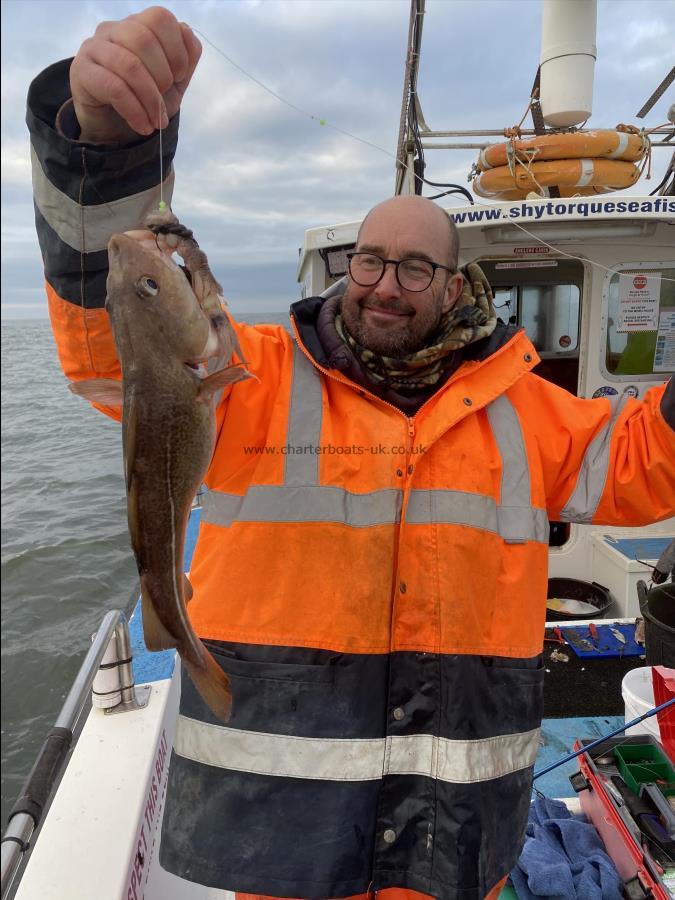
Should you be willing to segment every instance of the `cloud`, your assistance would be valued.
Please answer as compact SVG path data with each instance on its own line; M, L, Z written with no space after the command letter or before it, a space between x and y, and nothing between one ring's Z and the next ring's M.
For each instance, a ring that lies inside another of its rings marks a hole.
M392 193L409 13L407 0L230 0L170 0L167 5L243 68L299 110L279 101L223 58L206 40L200 64L183 103L174 207L208 253L229 294L228 272L236 293L272 310L300 293L292 279L306 228L358 219L376 202ZM428 124L435 129L503 128L517 123L525 111L539 58L541 5L533 0L427 1L418 92ZM24 118L26 88L43 63L72 55L101 20L121 18L150 4L131 0L26 0L2 4L3 294L13 316L16 304L42 291L42 272L33 225L28 144ZM674 8L671 0L600 0L593 125L609 127L632 119L672 64L667 58L675 40L675 27L665 8ZM426 151L428 179L465 185L476 151ZM670 154L654 151L653 180L633 188L631 193L645 193L660 180ZM663 97L644 124L659 125L672 98ZM340 128L380 148L357 142Z

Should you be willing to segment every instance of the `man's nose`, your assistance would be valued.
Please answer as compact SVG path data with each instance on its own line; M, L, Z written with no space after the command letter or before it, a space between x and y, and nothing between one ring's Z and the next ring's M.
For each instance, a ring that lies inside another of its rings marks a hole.
M396 265L393 263L386 263L384 272L381 279L376 285L373 293L379 298L386 299L393 298L401 296L401 288L398 282L396 271Z

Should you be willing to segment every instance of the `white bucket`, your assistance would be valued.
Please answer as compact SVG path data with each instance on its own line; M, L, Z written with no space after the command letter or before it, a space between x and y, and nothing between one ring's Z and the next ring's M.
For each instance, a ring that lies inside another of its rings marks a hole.
M628 722L647 712L655 706L651 666L635 668L628 672L622 680L622 693L625 704L625 722ZM653 716L625 731L625 735L640 734L650 734L660 741L660 731L657 716Z

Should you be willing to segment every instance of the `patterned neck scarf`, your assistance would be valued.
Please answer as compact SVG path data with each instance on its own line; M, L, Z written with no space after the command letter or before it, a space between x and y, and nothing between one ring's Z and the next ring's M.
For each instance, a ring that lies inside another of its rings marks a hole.
M398 391L411 392L437 383L443 372L445 358L458 349L490 335L496 327L497 319L493 304L492 290L480 266L473 262L459 270L464 277L463 290L454 307L444 314L436 330L425 347L400 359L381 356L359 344L346 329L340 313L335 317L335 325L339 335L362 365L370 379L376 384L385 384Z

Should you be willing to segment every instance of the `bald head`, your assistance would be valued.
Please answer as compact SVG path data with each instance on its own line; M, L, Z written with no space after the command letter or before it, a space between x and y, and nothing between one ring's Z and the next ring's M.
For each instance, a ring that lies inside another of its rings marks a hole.
M415 195L403 195L390 198L378 204L368 212L361 225L357 239L357 247L375 225L378 232L383 228L400 229L402 226L418 235L418 242L431 242L428 249L420 245L419 249L423 250L437 262L456 268L458 261L459 240L454 222L444 211L431 200Z

